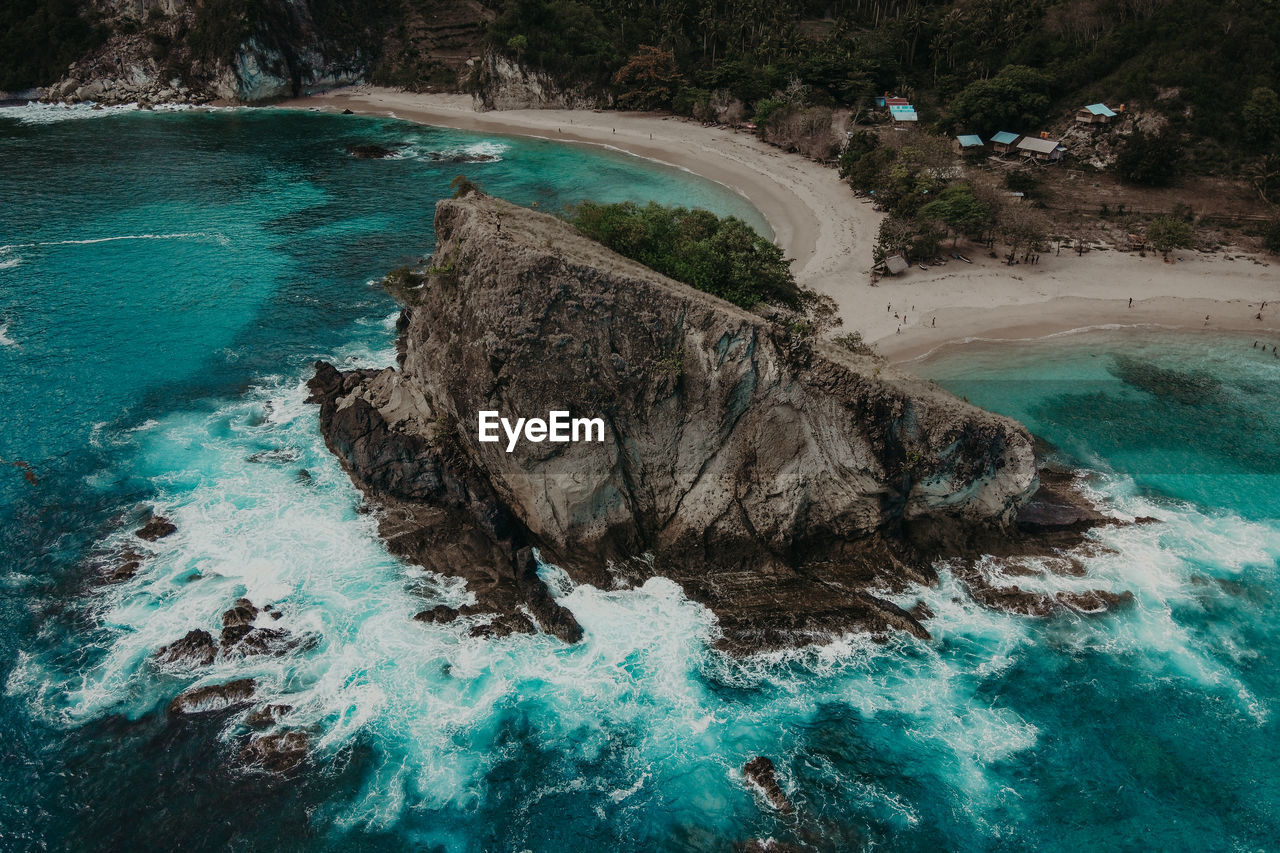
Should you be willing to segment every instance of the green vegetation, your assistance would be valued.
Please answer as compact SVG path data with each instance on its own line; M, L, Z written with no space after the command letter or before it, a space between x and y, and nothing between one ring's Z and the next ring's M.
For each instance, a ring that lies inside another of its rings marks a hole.
M1271 222L1265 227L1263 235L1263 240L1266 250L1272 254L1280 255L1280 219L1276 219Z
M0 0L0 91L14 91L48 83L61 77L66 72L68 65L101 43L106 37L91 14L81 14L81 4L71 0Z
M960 235L979 235L994 224L994 212L990 205L976 197L972 187L966 184L956 184L948 187L933 201L923 206L918 213L922 219L940 222L953 232L953 246Z
M1178 173L1183 154L1181 147L1172 134L1167 131L1153 135L1138 130L1125 140L1118 152L1115 166L1117 174L1124 180L1136 184L1151 186L1166 186L1172 183Z
M1025 66L1012 65L1005 67L993 77L974 81L964 88L949 105L951 130L977 133L986 138L999 131L1038 127L1049 115L1050 100L1049 95L1050 81L1044 73Z
M1190 224L1182 219L1167 215L1162 215L1154 217L1147 229L1147 237L1153 248L1161 252L1163 257L1167 259L1169 252L1176 248L1190 248L1193 244L1193 232Z
M836 336L832 339L833 343L856 355L869 356L876 356L878 352L870 345L865 342L860 332L855 331Z
M643 0L503 0L497 20L490 26L490 41L496 50L574 82L590 81L615 96L630 93L641 103L659 103L703 120L726 121L726 109L734 103L767 134L795 137L804 110L845 106L863 112L869 96L887 91L910 96L926 124L989 135L994 130L1033 132L1094 100L1160 114L1169 122L1168 138L1183 141L1187 156L1173 161L1174 168L1230 173L1280 140L1280 111L1274 94L1280 74L1280 3L1204 0L834 0ZM616 79L645 50L660 51L664 58L656 88L637 87L631 73ZM798 139L791 147L803 151L808 143Z
M797 310L805 303L805 294L798 288L781 250L737 217L720 218L708 211L666 207L652 202L642 207L633 203L603 204L584 202L574 210L570 221L579 231L615 251L665 275L748 309L762 302Z

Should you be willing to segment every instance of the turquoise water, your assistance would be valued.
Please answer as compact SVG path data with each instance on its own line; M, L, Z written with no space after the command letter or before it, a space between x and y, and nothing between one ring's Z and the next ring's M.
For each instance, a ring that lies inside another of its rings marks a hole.
M1119 514L1159 516L1164 523L1108 530L1085 578L1019 577L1024 587L1133 589L1136 606L1103 618L1024 619L978 608L944 568L939 587L908 591L899 603L928 602L935 641L847 639L827 647L732 662L706 650L715 622L667 580L620 593L575 586L553 566L543 573L587 631L577 647L536 635L483 641L409 619L430 604L467 601L464 587L388 557L346 477L324 449L302 386L316 357L367 367L392 363L394 305L370 280L431 250L430 209L459 171L509 199L553 210L582 198L674 201L754 216L727 190L610 152L420 128L377 119L264 112L81 115L28 111L21 122L0 113L0 370L0 458L31 463L35 485L17 467L0 467L0 677L0 847L70 849L721 850L769 836L819 850L1272 849L1280 836L1274 598L1280 543L1275 466L1279 367L1236 338L1066 339L999 351L966 347L920 367L971 400L1021 417L1061 452L1094 469L1089 486ZM246 732L238 713L175 721L163 709L180 690L254 676L262 699L293 705L286 724L309 731L313 755L299 775L285 780L236 769ZM281 625L315 646L288 655L219 662L202 672L162 672L151 653L194 628L217 629L221 613L240 595L282 610ZM179 525L133 580L104 588L89 581L94 555L128 540L142 508L153 504ZM771 755L798 813L784 818L762 808L738 772L756 754ZM398 148L396 160L352 161L342 147L367 140ZM429 151L497 153L498 162L441 165ZM1222 419L1252 430L1241 439Z

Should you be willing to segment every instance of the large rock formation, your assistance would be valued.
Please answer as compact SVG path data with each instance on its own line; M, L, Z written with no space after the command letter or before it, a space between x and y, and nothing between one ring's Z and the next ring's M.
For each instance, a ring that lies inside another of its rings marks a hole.
M297 96L317 90L366 81L423 90L459 90L471 77L480 59L485 25L495 14L479 0L445 0L424 6L399 0L337 0L323 4L306 0L264 0L255 4L239 0L90 0L83 12L103 37L99 45L73 63L62 80L48 81L42 97L51 101L92 101L100 104L225 101L255 103Z
M925 631L914 617L873 593L932 578L931 559L1013 535L1015 516L1038 487L1032 439L1020 424L973 407L927 382L823 342L798 340L777 324L671 280L600 247L560 220L474 194L438 204L435 222L438 247L422 285L403 288L399 369L342 373L322 362L312 385L326 441L381 512L381 531L393 550L436 570L466 577L481 609L509 615L525 603L544 629L572 639L572 616L548 597L521 548L535 546L578 581L609 589L664 574L718 615L725 649L745 651L820 640L851 629ZM478 412L492 409L513 420L560 410L605 421L604 441L571 443L478 441Z
M473 96L477 110L546 109L593 109L613 106L613 98L606 90L586 83L573 84L564 82L549 72L523 65L507 57L488 51L475 67L473 79Z

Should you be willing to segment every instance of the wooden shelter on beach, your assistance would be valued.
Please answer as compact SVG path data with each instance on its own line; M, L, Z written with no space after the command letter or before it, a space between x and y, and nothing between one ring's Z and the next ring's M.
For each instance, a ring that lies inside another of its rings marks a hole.
M885 266L886 270L889 275L897 275L905 271L909 268L909 264L903 256L898 254L888 256L885 260Z

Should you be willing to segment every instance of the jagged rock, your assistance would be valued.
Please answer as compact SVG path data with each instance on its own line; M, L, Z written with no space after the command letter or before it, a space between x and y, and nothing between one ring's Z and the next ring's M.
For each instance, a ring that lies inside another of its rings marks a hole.
M1015 614L1038 617L1047 617L1068 610L1084 614L1099 614L1133 602L1134 596L1129 590L1118 593L1099 589L1072 592L1062 591L1055 593L1023 590L1019 585L1003 586L993 586L968 574L964 579L974 599L985 606Z
M1132 604L1135 596L1129 590L1118 593L1097 589L1080 592L1059 592L1056 597L1058 602L1064 606L1081 613L1090 614L1096 614Z
M309 738L305 732L297 731L287 731L253 736L240 753L240 760L245 764L256 766L275 773L287 773L299 767L307 757L309 746Z
M169 704L168 712L174 715L187 715L217 712L249 704L252 700L256 687L256 681L246 678L218 685L210 685L191 689L180 694Z
M509 636L516 633L525 634L536 633L537 628L523 613L502 613L490 622L472 627L469 632L469 636L477 638L500 638Z
M444 605L438 605L430 609L422 611L416 614L413 618L418 622L436 624L452 622L459 616L459 611L451 607Z
M297 637L284 630L269 628L260 628L242 625L224 628L221 635L222 651L225 656L238 656L267 655L280 656L295 650L314 647L316 640L310 637Z
M121 583L132 579L140 569L146 557L131 549L126 549L120 552L108 554L95 560L94 564L97 571L101 574L103 582L109 584Z
M245 724L254 729L263 729L271 727L292 710L293 706L286 704L266 704L250 712L245 719Z
M478 609L510 616L527 606L545 629L567 638L578 634L559 611L539 612L550 599L520 550L533 545L574 579L606 589L663 574L719 617L722 648L739 653L826 640L851 630L929 635L912 615L869 591L936 579L930 563L938 557L1037 547L1035 532L1019 530L1014 520L1038 487L1032 440L1021 425L968 404L895 368L820 342L797 340L766 319L663 277L590 241L563 221L474 194L437 205L435 273L410 294L401 321L400 368L346 372L320 363L311 385L326 442L380 512L380 532L393 552L445 574L460 574L476 594ZM603 442L486 444L476 436L479 410L496 410L509 417L544 417L553 409L605 422Z
M136 537L153 542L171 535L177 531L177 527L168 519L162 516L152 516L142 527L135 532Z
M252 625L261 611L246 598L240 598L234 603L233 607L224 612L222 616L222 624L224 629Z
M378 159L385 158L395 155L395 151L376 144L348 144L346 148L347 153L358 159Z
M191 630L184 637L161 649L155 655L156 660L164 664L188 666L205 666L212 663L217 653L217 645L210 634L203 630Z
M922 600L917 600L915 604L908 610L909 614L918 621L922 622L931 618L935 615L930 607Z
M578 642L583 637L583 630L571 612L554 600L537 573L537 561L530 547L525 547L517 554L515 562L516 583L533 616L544 630L570 644Z
M794 806L786 796L777 780L773 761L767 757L759 756L747 762L743 769L744 778L758 789L767 802L780 813L789 814L794 811Z

